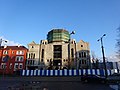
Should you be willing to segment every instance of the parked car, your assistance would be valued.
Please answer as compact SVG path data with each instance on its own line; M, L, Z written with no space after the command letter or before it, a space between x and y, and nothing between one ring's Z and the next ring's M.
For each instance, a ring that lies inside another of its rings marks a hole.
M108 83L120 83L120 73L115 73L107 77L107 79L106 79Z
M84 82L88 83L89 82L94 82L97 83L95 82L100 83L105 83L106 82L106 78L101 76L95 75L83 75L82 77L81 75L81 80Z

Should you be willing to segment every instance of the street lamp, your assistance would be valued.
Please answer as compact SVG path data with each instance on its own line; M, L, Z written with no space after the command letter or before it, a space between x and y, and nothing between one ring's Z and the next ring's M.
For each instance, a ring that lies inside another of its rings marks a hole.
M76 31L72 31L69 35L69 39L68 43L69 41L68 48L68 69L70 69L70 50L71 52L70 47L71 35L76 33L74 32Z
M105 76L107 79L107 72L105 59L104 50L103 44L103 40L102 40L105 35L106 37L106 34L104 34L101 38L96 41L101 41L101 46L103 58L103 63L105 71Z

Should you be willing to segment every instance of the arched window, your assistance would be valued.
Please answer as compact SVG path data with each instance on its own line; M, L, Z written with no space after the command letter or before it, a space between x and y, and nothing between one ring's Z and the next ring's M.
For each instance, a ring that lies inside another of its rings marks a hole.
M35 52L33 58L34 60L35 58Z
M71 57L74 57L74 49L72 47L71 52Z
M30 58L30 52L29 54L29 60Z
M81 58L81 53L79 53L79 57Z
M86 59L86 52L84 52L84 56Z

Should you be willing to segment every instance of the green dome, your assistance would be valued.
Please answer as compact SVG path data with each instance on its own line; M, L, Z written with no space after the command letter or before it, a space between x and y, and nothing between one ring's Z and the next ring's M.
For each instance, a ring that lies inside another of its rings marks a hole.
M68 42L68 41L70 37L69 32L67 30L61 29L55 29L51 30L49 33L48 31L47 38L47 39L49 43L54 42Z

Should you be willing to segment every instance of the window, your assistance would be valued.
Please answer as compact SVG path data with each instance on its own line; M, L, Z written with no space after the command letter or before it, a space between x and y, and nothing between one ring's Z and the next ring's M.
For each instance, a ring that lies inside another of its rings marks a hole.
M14 54L14 51L12 51L12 54Z
M5 57L5 56L3 56L2 59L3 62Z
M31 47L34 48L34 46Z
M62 58L62 46L60 45L54 45L54 56L52 57L57 58Z
M18 63L15 63L14 69L18 69Z
M84 60L82 58L82 64L84 64Z
M21 62L19 65L19 69L22 69L23 68L23 64Z
M2 59L3 62L7 62L9 60L9 56L7 55L5 56L3 56Z
M81 53L82 55L82 59L83 57L83 52Z
M30 58L30 53L29 55L29 60Z
M31 53L30 55L29 53L29 59L35 59L35 53Z
M80 52L79 55L80 58L86 58L86 52Z
M84 56L86 59L86 53L84 51Z
M83 47L83 45L80 46Z
M16 69L18 69L18 65L16 65Z
M28 59L27 64L30 65L30 60L29 61Z
M74 55L74 49L72 47L71 52L71 56L73 59Z
M81 64L81 60L80 59L79 64Z
M44 49L42 49L42 58L44 58Z
M20 61L23 61L23 57L20 57Z
M16 54L19 55L23 55L25 53L22 51L17 51Z
M49 62L49 59L46 61Z
M81 58L81 53L79 53L79 57Z
M3 53L4 54L8 54L8 51L5 50Z
M16 57L16 61L19 61L19 57Z
M10 63L9 68L12 69L12 63Z
M22 56L16 56L16 61L23 61L24 59L24 57Z
M35 59L35 55L34 53L33 59Z
M1 63L1 69L5 69L6 67L6 63Z

